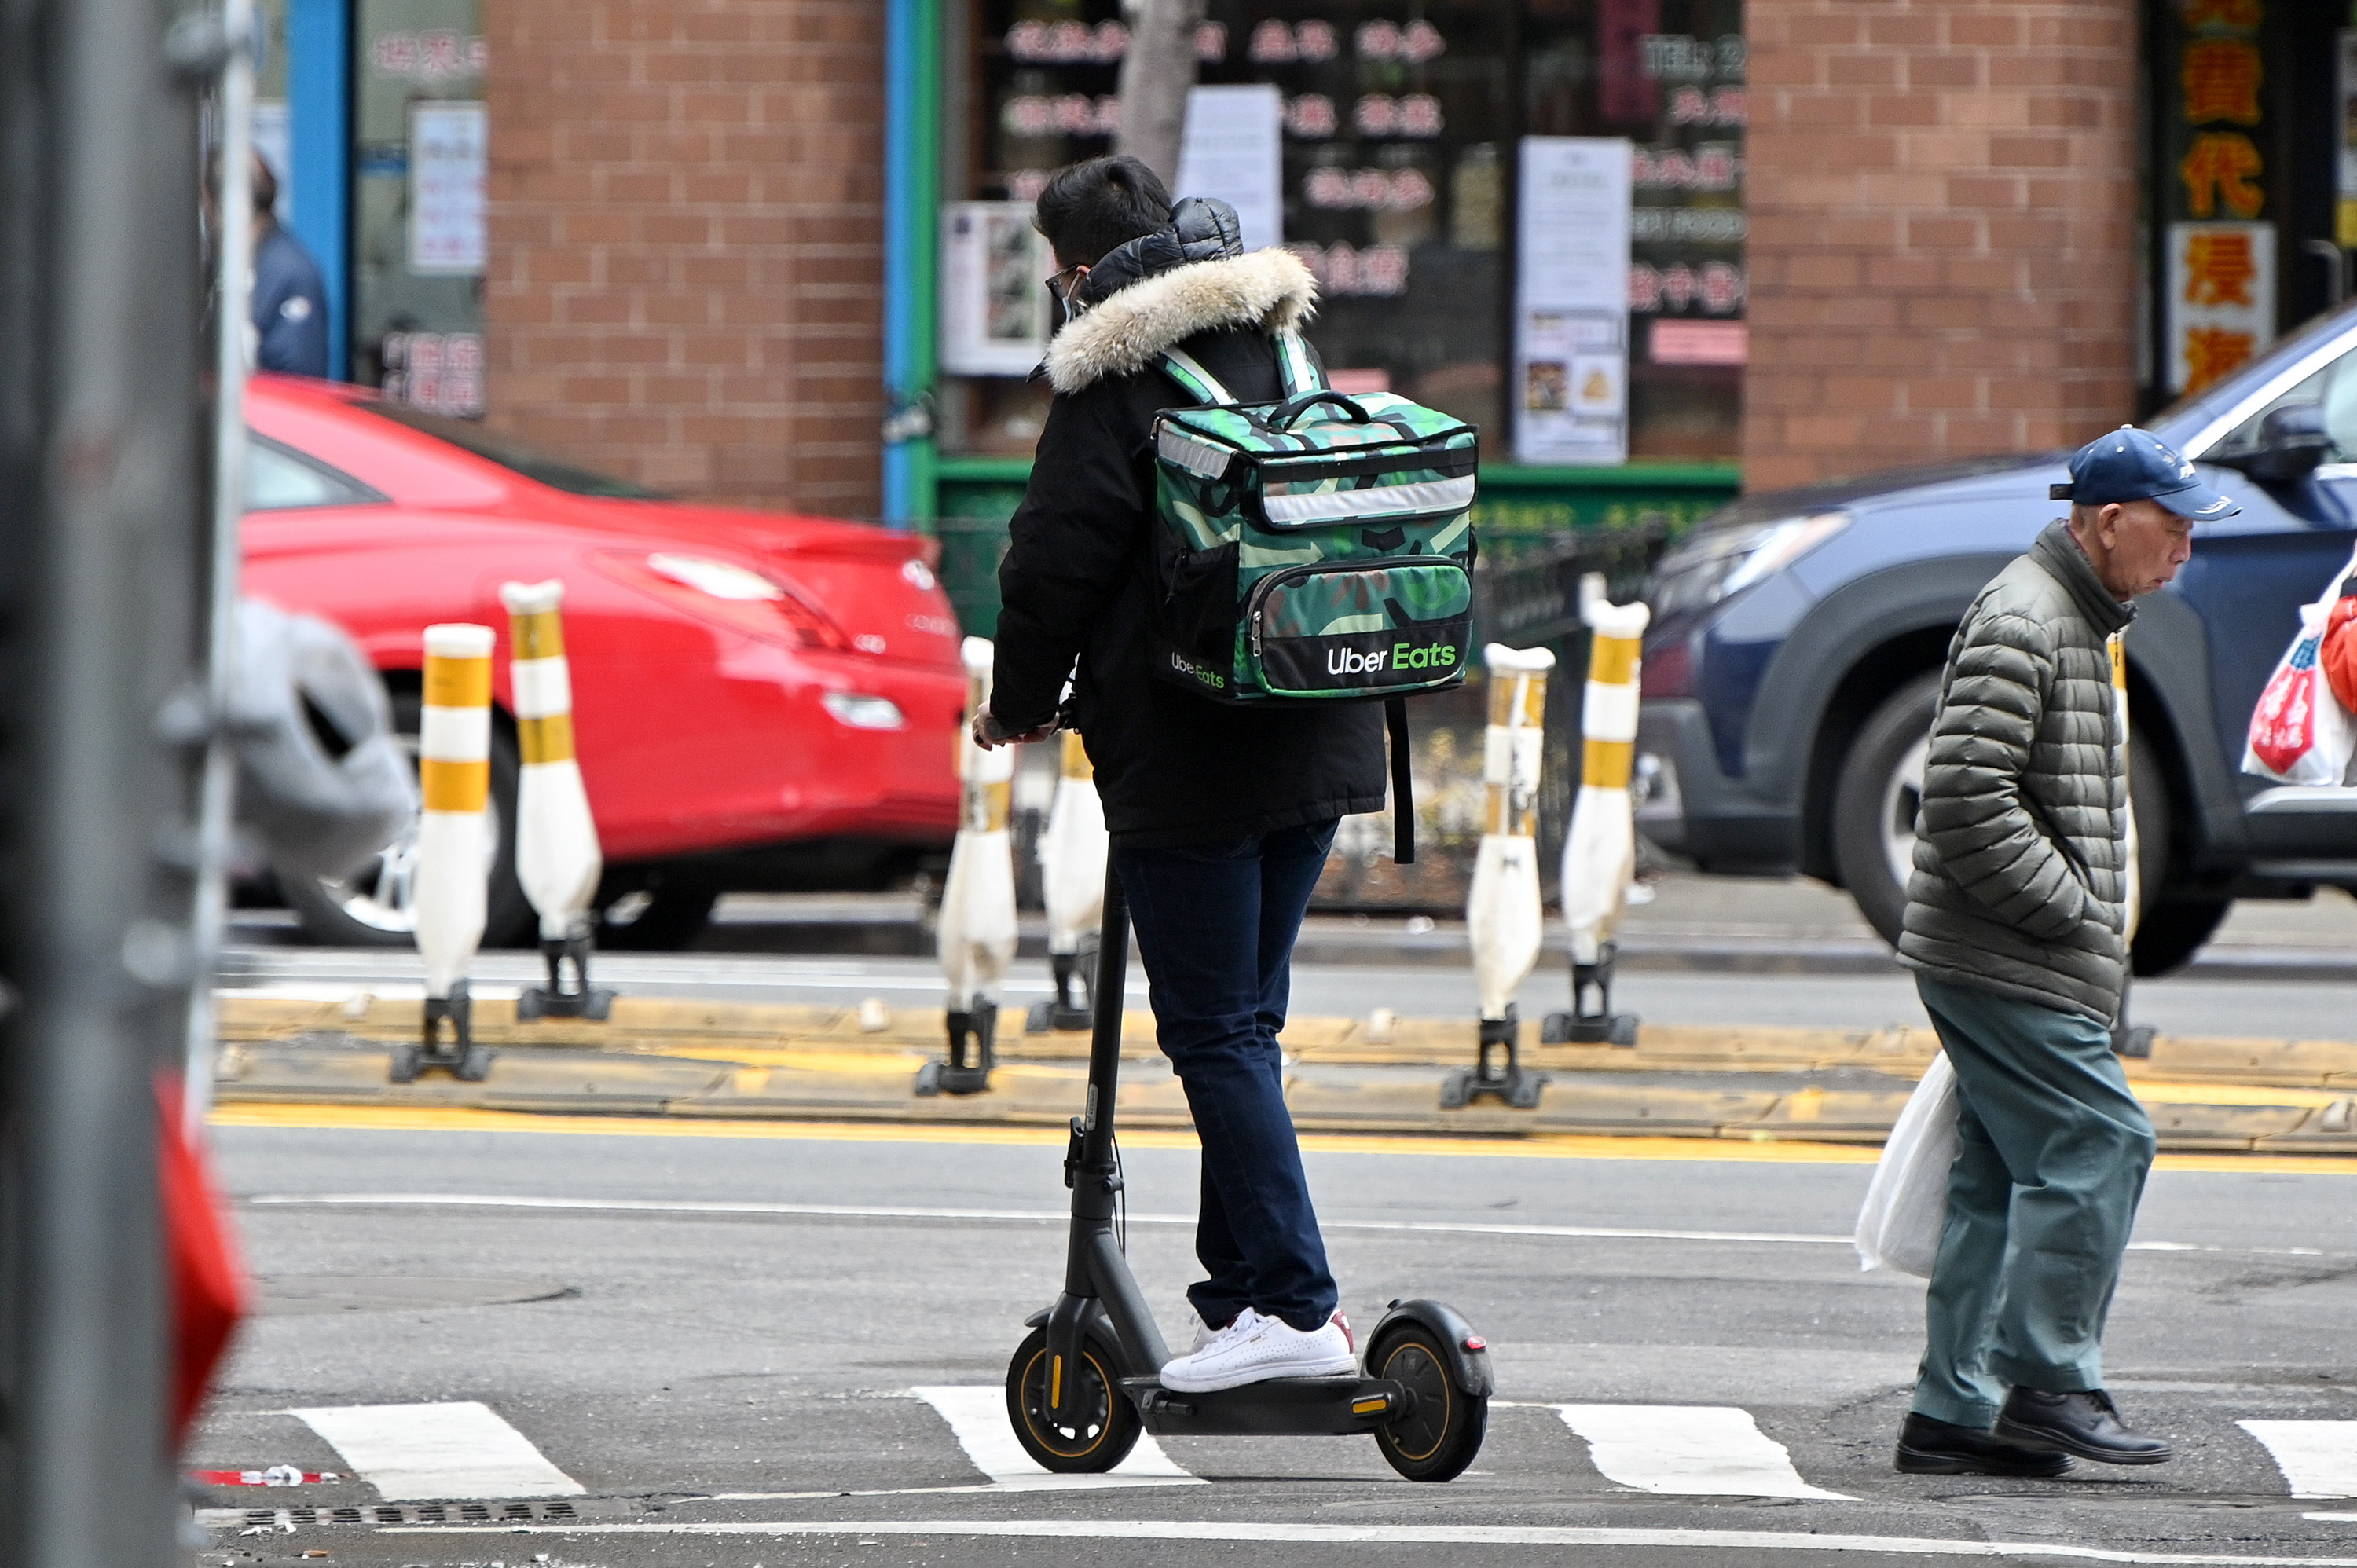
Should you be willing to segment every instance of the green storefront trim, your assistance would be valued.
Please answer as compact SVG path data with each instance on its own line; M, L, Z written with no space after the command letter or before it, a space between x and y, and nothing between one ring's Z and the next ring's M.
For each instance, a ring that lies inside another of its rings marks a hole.
M1655 521L1679 530L1734 499L1740 489L1740 468L1733 464L1634 464L1618 467L1582 468L1490 465L1482 467L1474 521L1485 551L1500 552L1525 541L1534 543L1583 529L1632 527ZM1028 457L941 456L935 466L937 510L925 527L942 542L942 576L968 633L995 636L997 613L996 568L1006 548L1006 525L1022 499L1032 464Z

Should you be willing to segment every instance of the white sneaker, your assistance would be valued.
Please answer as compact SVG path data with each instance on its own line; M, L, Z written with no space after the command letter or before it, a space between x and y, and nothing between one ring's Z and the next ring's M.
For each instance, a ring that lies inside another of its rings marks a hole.
M1235 1320L1221 1328L1212 1328L1190 1305L1186 1323L1190 1341L1189 1354L1200 1352L1228 1328L1233 1326ZM1246 1307L1240 1312L1239 1317L1252 1316L1252 1309Z
M1247 1310L1200 1350L1173 1359L1161 1369L1162 1386L1177 1392L1210 1392L1279 1378L1345 1375L1356 1369L1350 1340L1342 1326L1330 1320L1309 1333L1295 1329L1278 1318Z

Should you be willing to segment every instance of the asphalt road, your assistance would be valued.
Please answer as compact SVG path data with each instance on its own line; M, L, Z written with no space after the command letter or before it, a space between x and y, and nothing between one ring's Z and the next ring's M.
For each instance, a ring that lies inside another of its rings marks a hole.
M1024 1316L1049 1301L1060 1269L1059 1144L1024 1133L548 1122L529 1132L480 1117L402 1130L364 1130L331 1110L247 1110L217 1138L250 1260L274 1308L244 1334L192 1459L200 1467L359 1471L340 1485L218 1489L228 1508L357 1508L369 1524L264 1513L216 1530L202 1562L448 1565L1259 1564L1898 1564L1965 1553L2058 1561L2357 1563L2357 1503L2295 1498L2275 1455L2307 1443L2357 1491L2357 1372L2346 1333L2357 1303L2357 1177L2277 1162L2171 1161L2154 1178L2110 1331L2111 1385L2132 1417L2179 1442L2175 1464L2041 1483L1901 1477L1888 1464L1920 1342L1921 1284L1858 1270L1845 1237L1868 1174L1856 1151L1588 1143L1540 1153L1361 1139L1313 1145L1309 1165L1349 1313L1363 1330L1393 1295L1430 1293L1456 1303L1493 1345L1501 1397L1474 1470L1445 1487L1397 1480L1365 1439L1170 1440L1157 1484L1053 1490L993 1459L992 1404ZM1168 1331L1180 1316L1197 1160L1184 1139L1129 1139L1130 1255ZM1700 1421L1717 1434L1700 1459L1749 1466L1707 1496L1675 1436ZM419 1523L424 1499L482 1492L482 1520ZM2267 1445L2243 1421L2353 1423L2276 1429Z

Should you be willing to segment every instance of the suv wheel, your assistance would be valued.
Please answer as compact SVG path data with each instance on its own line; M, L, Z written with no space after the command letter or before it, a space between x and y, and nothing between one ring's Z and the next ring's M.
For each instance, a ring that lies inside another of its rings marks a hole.
M1876 709L1856 736L1838 773L1833 803L1832 846L1835 868L1866 919L1895 948L1902 928L1930 732L1938 700L1941 672L1932 671L1908 682ZM2131 747L2131 793L2137 830L2139 883L2143 910L2132 957L2138 975L2165 973L2186 961L2223 916L2225 907L2161 901L2170 832L2169 790L2162 768L2146 747Z

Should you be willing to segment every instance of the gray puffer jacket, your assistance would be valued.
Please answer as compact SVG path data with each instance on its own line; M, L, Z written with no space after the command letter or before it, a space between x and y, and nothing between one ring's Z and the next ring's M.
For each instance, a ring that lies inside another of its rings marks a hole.
M1900 957L1904 964L1937 978L2110 1023L2117 1013L2125 978L2124 913L2127 795L2126 741L2116 714L2106 639L2129 622L2134 611L2111 596L2060 521L1982 590L1953 640L1932 736Z

